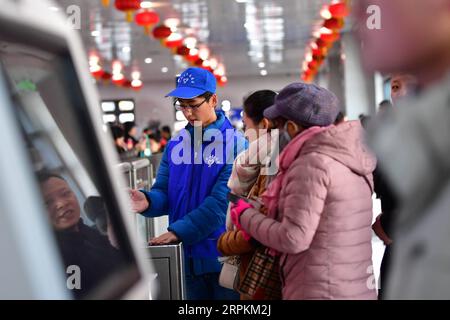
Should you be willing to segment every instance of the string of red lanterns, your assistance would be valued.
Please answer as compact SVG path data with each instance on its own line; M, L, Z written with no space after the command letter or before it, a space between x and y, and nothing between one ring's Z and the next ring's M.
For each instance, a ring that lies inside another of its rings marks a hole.
M164 24L160 24L151 31L154 38L160 41L161 45L171 50L172 54L181 56L190 65L202 68L211 72L215 75L217 82L219 86L224 86L227 82L223 65L219 65L214 57L209 56L210 50L206 47L200 48L196 46L197 39L192 36L185 38L183 38L181 34L172 31L172 29ZM212 65L211 61L216 61Z
M317 74L321 66L326 59L329 49L331 49L335 42L340 39L340 32L343 28L345 24L344 18L349 15L349 6L347 0L333 0L330 4L323 7L320 14L323 19L320 30L313 33L313 39L307 47L306 49L305 58L302 65L302 70L301 79L306 82L312 82Z
M156 39L160 41L161 45L169 49L172 54L181 56L188 64L205 69L213 73L217 80L218 85L223 87L227 82L227 78L225 75L225 69L223 65L218 63L214 57L210 57L210 51L206 46L198 47L196 38L192 36L184 38L180 33L172 31L170 27L164 24L157 25L160 19L158 14L154 11L146 8L141 10L141 0L115 0L114 5L116 9L125 12L127 21L132 23L134 14L134 20L137 25L143 27L146 34L151 34ZM91 73L94 78L105 83L112 82L119 86L126 87L132 87L139 90L142 86L142 82L136 78L132 81L128 80L123 77L104 71L98 64L93 68L91 66ZM102 0L103 6L109 6L109 0Z

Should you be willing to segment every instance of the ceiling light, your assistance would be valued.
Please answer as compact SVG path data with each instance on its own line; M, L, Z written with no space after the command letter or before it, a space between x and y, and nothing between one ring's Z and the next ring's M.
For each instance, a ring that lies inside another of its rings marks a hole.
M142 1L140 5L141 7L141 8L145 9L152 8L153 6L152 2L148 1Z
M187 48L192 49L196 46L197 42L197 39L194 37L187 37L184 41L185 44Z
M161 70L162 73L167 73L168 72L168 68L166 67L162 67Z
M212 58L208 61L210 62L210 66L212 69L216 69L218 67L218 63L217 59L213 58Z
M330 11L329 10L328 6L324 6L321 10L320 13L321 17L326 20L331 19L332 17L332 15Z
M141 87L142 85L142 81L138 79L134 79L133 81L132 79L131 85L134 87Z
M146 64L148 64L152 63L153 59L152 61L152 58L147 58L144 60Z
M95 30L91 32L91 36L96 37L98 37L100 34L101 33L97 30Z
M204 48L199 49L199 57L203 60L205 60L209 58L210 51L209 50L209 49L204 47Z
M260 71L261 76L266 76L268 74L267 70L264 69Z
M172 29L176 29L179 25L180 23L180 19L176 18L169 18L165 20L164 23L166 26Z
M265 63L263 62L259 62L258 65L259 68L264 68L265 67Z
M132 79L135 80L140 78L141 74L139 71L133 71L131 74Z

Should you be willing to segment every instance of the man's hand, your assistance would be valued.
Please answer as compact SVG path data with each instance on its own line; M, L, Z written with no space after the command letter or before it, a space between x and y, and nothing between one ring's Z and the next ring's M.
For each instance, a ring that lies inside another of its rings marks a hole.
M163 234L158 237L154 238L150 240L150 245L161 245L173 243L179 241L178 237L172 232L168 232Z
M376 220L372 226L372 228L376 235L383 241L385 245L389 245L393 242L392 241L387 235L384 231L381 224L380 217L381 219L381 213L376 219Z
M130 189L129 192L131 203L131 207L133 212L138 213L144 212L148 209L150 204L147 200L147 199L143 193L137 190L134 190Z

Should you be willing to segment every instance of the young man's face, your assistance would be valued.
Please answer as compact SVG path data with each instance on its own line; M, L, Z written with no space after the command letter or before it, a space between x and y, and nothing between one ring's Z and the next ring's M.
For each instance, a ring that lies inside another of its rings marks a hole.
M68 185L65 181L55 177L52 177L45 181L41 186L43 193L46 206L52 223L55 229L59 231L69 229L76 226L80 218L80 207L75 195Z
M359 39L363 42L362 53L364 63L369 71L380 71L384 73L399 72L405 73L414 72L419 67L423 67L433 62L444 52L448 52L450 33L450 0L357 0L355 4L356 20L358 25L357 32ZM379 28L369 29L370 23L375 16L379 16ZM367 13L368 7L379 8L379 14Z
M217 98L216 93L208 99L205 99L205 97L198 97L191 99L183 99L179 98L178 100L182 109L184 115L191 125L194 125L194 122L202 122L203 125L210 124L211 120L215 114L215 108L217 104Z

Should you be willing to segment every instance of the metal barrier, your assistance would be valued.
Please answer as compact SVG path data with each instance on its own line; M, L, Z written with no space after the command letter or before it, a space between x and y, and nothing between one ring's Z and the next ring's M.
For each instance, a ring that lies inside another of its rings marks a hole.
M148 246L148 240L156 236L155 224L153 218L148 218L135 213L133 221L134 226L132 230L136 230L140 244L145 249L147 257L152 260L156 274L154 275L159 288L158 292L151 293L153 298L166 300L182 300L186 297L184 281L184 257L182 243L159 246ZM119 170L125 175L129 187L134 189L150 191L154 180L154 166L158 159L153 159L143 158L130 163L124 162L118 165Z
M153 169L149 159L142 159L131 162L132 172L132 185L133 189L141 190L150 191L153 181ZM147 245L149 239L155 237L155 229L154 220L151 218L147 218L140 215L136 215L136 228L138 237L143 244Z

